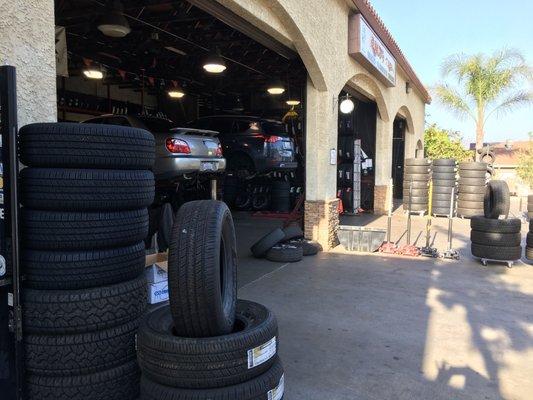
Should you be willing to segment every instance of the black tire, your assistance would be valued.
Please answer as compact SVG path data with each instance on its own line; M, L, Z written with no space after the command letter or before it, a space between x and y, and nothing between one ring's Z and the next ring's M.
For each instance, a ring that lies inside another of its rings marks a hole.
M427 211L428 209L428 204L412 204L411 207L411 212L420 212ZM403 208L405 209L403 210L408 210L409 208L408 204L404 203Z
M438 187L456 187L457 183L457 181L453 178L453 179L444 180L446 179L433 180L433 188Z
M302 247L289 245L276 245L267 252L266 257L269 261L286 263L291 262L297 262L302 260L303 256L303 251Z
M250 210L252 207L252 196L250 193L244 192L242 193L238 193L235 198L234 205L237 210Z
M423 188L425 189L412 189L412 196L415 197L427 197L428 195L428 188ZM404 189L403 192L403 197L409 197L409 190Z
M452 189L455 189L454 192L456 195L458 192L458 188L454 186L455 187L436 186L434 186L433 189L433 193L438 194L446 194L449 196L451 195L452 191Z
M252 200L252 209L258 211L264 210L267 209L270 201L270 197L268 194L264 193L257 193L253 195Z
M404 165L407 166L429 166L431 165L431 161L429 159L425 158L407 158L409 159L405 159Z
M92 169L65 169L33 168L29 167L22 170L20 174L21 188L21 202L24 206L41 210L80 211L107 211L135 209L147 207L154 201L154 177L151 171L102 170Z
M438 201L438 200L432 202L432 210L436 208L442 208L446 209L447 207L449 210L450 203L449 199L448 201L444 200L445 201Z
M433 172L432 175L432 177L434 181L443 180L450 180L455 181L456 175L455 173L441 172Z
M222 335L232 331L234 322L237 291L236 246L235 231L231 213L225 203L211 200L201 200L185 203L178 211L173 229L168 259L168 279L170 306L174 322L175 335L187 337L202 337Z
M479 216L471 220L471 228L474 230L483 232L504 233L519 233L521 230L521 223L520 219L508 219L502 220L488 219L483 216Z
M429 186L429 180L425 181L413 181L412 184L412 188L415 189L427 189ZM404 179L403 184L403 190L409 190L411 183L411 182Z
M52 335L30 334L24 336L25 362L25 367L28 372L44 376L72 376L89 374L104 370L113 368L136 359L136 350L135 337L140 323L140 319L119 326L88 333L65 335Z
M454 166L434 166L432 170L434 174L435 173L447 173L452 174L455 176L457 173L457 168Z
M426 196L422 197L417 197L413 196L411 199L411 203L414 204L427 204L429 200L429 198L426 193ZM405 203L403 204L409 204L409 200L410 200L409 196L404 196L403 202Z
M488 183L484 198L484 209L486 218L490 218L497 219L502 217L507 218L510 210L510 192L506 181L499 180L493 180Z
M533 247L526 247L525 250L525 255L526 259L531 260L533 260Z
M435 215L437 215L448 216L450 211L449 208L433 208L432 210L432 214ZM452 215L452 216L455 215L455 210L453 210Z
M424 166L411 166L407 165L404 169L404 174L408 175L413 174L419 174L428 175L431 170L431 169L430 165Z
M23 251L21 255L21 264L26 278L24 282L27 288L53 290L78 289L109 285L134 279L144 272L145 264L145 250L144 241L135 245L105 250L95 250L64 252L29 250Z
M458 196L458 200L460 201L479 202L483 201L484 197L484 195L480 193L477 194L473 193L460 193Z
M477 217L479 216L483 216L483 209L474 209L460 208L458 204L458 206L456 211L456 215L460 217L469 218Z
M533 247L533 234L532 232L528 232L526 236L526 241L527 247Z
M314 241L311 241L303 239L301 240L293 240L286 243L288 244L298 246L302 248L303 256L312 256L323 250L322 246L318 243Z
M459 182L460 186L461 185L484 187L487 181L483 178L466 178L460 177Z
M444 159L436 159L432 161L434 168L437 167L439 168L444 167L448 167L450 166L455 167L457 163L456 159L446 158Z
M427 174L404 174L404 182L418 181L421 182L429 182L429 177L430 177L429 173Z
M458 188L458 192L459 194L463 193L478 194L484 195L486 189L485 186L486 185L478 186L463 185L460 183Z
M494 246L488 245L484 245L473 243L471 245L471 251L474 256L480 258L484 258L503 261L508 260L517 260L521 258L522 252L522 246L508 247Z
M175 336L169 306L160 307L147 315L140 327L137 341L139 362L143 374L152 381L173 387L204 389L235 385L255 378L268 370L275 361L277 353L278 337L278 329L275 317L267 308L257 303L243 300L237 300L235 330L227 335L203 338L187 338Z
M519 232L515 233L503 233L485 232L473 230L472 229L470 238L473 243L484 245L490 244L490 246L499 247L513 247L520 246L521 242L521 235Z
M285 239L285 234L281 228L277 228L270 232L257 241L251 248L252 255L257 258L263 258L266 254L272 247L281 242Z
M301 238L304 236L304 232L302 230L299 225L292 224L284 228L283 229L284 234L285 236L283 240L284 241L288 241L288 240Z
M479 210L477 209L483 210L483 201L478 202L474 201L469 201L459 200L458 203L458 207L465 209L474 209Z
M488 166L486 163L482 162L461 162L463 163L459 163L459 170L473 170L486 171Z
M153 167L155 159L155 145L154 136L148 131L130 127L96 124L62 123L39 123L23 126L19 132L19 143L21 162L27 166L38 167L128 169L149 169Z
M264 373L255 378L243 383L227 387L210 389L193 389L175 388L162 385L150 380L143 375L141 379L141 394L139 400L243 400L256 400L279 399L283 399L284 377L283 368L279 359L277 356L275 361L271 368Z
M28 400L137 400L139 393L139 381L140 373L136 361L132 361L118 367L87 375L63 377L49 377L30 374L26 374L26 387L27 391L26 395Z
M118 284L87 289L71 290L43 290L27 289L23 290L23 321L25 331L29 333L56 334L79 333L91 332L124 324L139 317L144 312L146 305L146 280L143 275L136 279Z
M488 152L490 153L482 153L481 156L481 161L486 163L490 165L495 163L495 158L496 158L494 153L492 152Z
M148 210L144 209L120 212L66 212L38 211L24 208L21 213L23 245L27 248L43 250L68 250L101 249L111 247L125 246L135 244L145 239L148 233Z
M485 179L486 177L486 171L474 170L461 170L460 173L460 177L461 179L466 178L472 178Z
M449 202L451 199L451 193L435 193L435 191L432 195L433 202L434 201L445 201L449 203ZM455 202L455 199L454 200Z

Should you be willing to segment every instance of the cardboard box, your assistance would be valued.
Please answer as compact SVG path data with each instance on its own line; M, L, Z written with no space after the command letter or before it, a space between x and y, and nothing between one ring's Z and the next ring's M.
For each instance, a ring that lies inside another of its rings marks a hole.
M168 281L165 280L158 283L153 283L148 286L148 304L155 304L166 301L169 299Z
M155 264L156 265L161 269L165 271L168 271L168 253L166 252L164 253L159 253L146 255L145 262L145 266L148 267Z
M148 283L151 284L157 283L168 280L168 275L166 271L158 266L158 264L152 264L145 269L145 275Z

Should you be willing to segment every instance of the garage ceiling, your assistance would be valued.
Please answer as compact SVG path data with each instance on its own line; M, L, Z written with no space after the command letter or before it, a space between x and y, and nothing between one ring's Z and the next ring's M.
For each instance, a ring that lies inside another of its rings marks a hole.
M103 35L97 28L101 16L111 11L111 3L103 0L56 0L56 25L66 27L69 56L69 67L72 75L79 75L85 59L108 66L106 77L108 83L132 87L140 87L142 74L156 79L153 91L164 81L177 80L189 93L201 95L245 93L253 88L266 88L268 83L278 78L294 87L300 87L305 83L306 73L302 62L292 50L259 33L253 26L229 11L224 14L233 26L240 24L247 33L261 40L261 44L199 8L190 3L193 2L211 11L220 11L221 7L216 1L210 5L205 0L177 1L153 0L134 0L124 1L124 12L133 31L124 38L112 38ZM207 75L201 66L208 52L218 50L226 60L227 70L220 76ZM119 69L130 73L124 78L118 73Z

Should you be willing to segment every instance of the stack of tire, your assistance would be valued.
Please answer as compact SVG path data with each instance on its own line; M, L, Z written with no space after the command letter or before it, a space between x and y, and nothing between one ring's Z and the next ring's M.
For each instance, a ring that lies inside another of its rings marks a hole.
M528 217L530 221L533 220L533 195L528 195L528 203L527 205Z
M261 238L251 247L251 251L254 257L259 258L265 258L270 261L284 263L301 261L304 256L312 256L323 250L320 244L316 242L304 239L304 233L298 225L290 225L282 229L283 228L277 228Z
M450 213L450 206L452 203L452 216L454 216L457 196L457 164L455 159L438 159L433 160L432 169L432 180L433 184L432 193L432 214L436 216L448 216ZM452 191L453 193L453 204L452 201Z
M486 193L484 199L484 216L473 216L471 219L471 251L474 256L484 259L507 261L512 261L520 259L522 254L521 241L521 223L520 219L508 219L510 204L510 198L509 189L505 181L493 180L487 186Z
M465 218L469 218L476 216L484 215L484 199L486 188L487 163L482 162L464 162L459 164L459 184L458 193L457 216Z
M426 158L411 158L405 160L403 188L403 209L408 211L420 213L428 211L429 195L429 182L431 174L431 161ZM412 187L411 196L410 198L410 187Z
M146 315L139 329L137 341L139 363L142 371L140 400L226 400L279 399L283 398L284 382L283 368L277 354L278 344L278 329L275 317L266 307L250 301L237 300L236 261L236 245L233 221L228 207L222 202L207 200L186 203L178 211L172 233L168 264L168 272L170 304L157 308Z
M525 255L528 260L533 260L533 219L531 219L529 223L529 232L527 233L526 240L526 244Z
M21 265L25 274L22 296L27 399L88 400L121 400L136 399L139 392L139 371L136 359L135 337L146 303L146 282L143 274L145 261L144 240L148 232L148 207L154 198L154 177L150 169L154 162L154 138L148 131L123 127L86 124L31 124L20 129L20 159L27 167L20 172L22 239Z
M273 181L271 189L271 207L273 211L280 212L289 212L291 207L291 183L287 181Z

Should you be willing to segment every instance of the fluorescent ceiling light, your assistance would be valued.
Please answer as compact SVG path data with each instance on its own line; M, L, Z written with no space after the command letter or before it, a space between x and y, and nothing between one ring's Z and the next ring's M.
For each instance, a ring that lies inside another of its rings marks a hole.
M95 79L99 80L103 79L103 72L100 70L93 68L88 68L84 70L83 69L83 74L89 79Z

